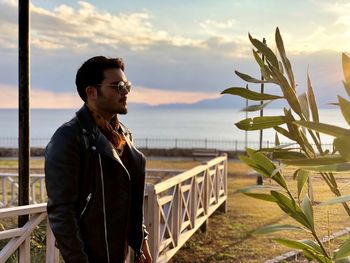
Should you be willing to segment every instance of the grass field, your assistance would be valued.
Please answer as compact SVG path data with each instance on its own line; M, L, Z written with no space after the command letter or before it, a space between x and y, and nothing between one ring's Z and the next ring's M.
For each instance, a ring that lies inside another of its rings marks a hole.
M173 263L194 262L263 262L289 250L286 248L274 243L272 239L278 237L297 239L312 238L300 232L281 232L271 235L256 236L251 233L261 226L272 224L295 224L274 203L266 202L251 198L236 192L237 188L255 184L257 178L248 175L249 169L243 164L239 162L233 161L229 162L228 173L229 171L228 183L228 213L214 214L209 221L209 227L205 233L197 232L175 256L172 260ZM317 228L323 237L327 235L350 225L349 217L345 213L341 205L336 205L332 206L318 206L314 207ZM201 163L188 160L149 160L147 164L147 168L189 169ZM314 193L316 201L325 201L333 196L320 178L314 177L313 182ZM9 167L17 168L17 162L14 160L0 160L0 170ZM345 185L349 181L345 178L340 178L339 185L344 194L350 194L349 187ZM33 168L42 169L44 161L36 159L31 164ZM292 187L297 184L290 179L289 183ZM329 248L335 247L333 242L326 245ZM286 174L291 174L292 169L288 169ZM271 184L267 179L264 184Z

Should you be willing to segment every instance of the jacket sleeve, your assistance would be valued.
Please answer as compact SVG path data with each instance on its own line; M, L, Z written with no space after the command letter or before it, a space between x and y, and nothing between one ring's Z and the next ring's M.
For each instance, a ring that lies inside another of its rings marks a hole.
M75 129L73 126L65 125L58 129L52 138L46 149L45 156L45 176L48 199L47 211L50 225L55 236L58 247L65 261L73 263L88 263L88 258L84 250L84 245L78 224L77 213L77 207L79 184L79 177L81 166L81 143L79 140L79 129Z

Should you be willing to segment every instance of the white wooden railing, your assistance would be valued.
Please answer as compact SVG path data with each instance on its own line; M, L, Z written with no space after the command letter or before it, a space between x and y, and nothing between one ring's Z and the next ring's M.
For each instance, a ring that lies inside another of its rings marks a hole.
M205 228L208 222L209 216L219 208L225 211L227 210L226 202L227 198L227 156L221 156L185 172L154 185L149 184L146 188L145 203L145 221L149 234L149 243L154 262L167 262L185 243L200 227Z
M15 228L7 230L0 231L0 240L10 239L0 252L0 263L6 262L16 251L18 248L19 252L20 263L27 263L31 262L30 257L30 242L32 233L43 220L47 220L46 203L41 204L23 206L6 208L0 209L0 220L17 217L21 215L30 215L29 221L22 227ZM47 221L46 234L46 263L59 263L59 254L58 250L55 246L55 239Z
M158 183L146 185L145 196L145 222L149 232L149 243L154 262L167 262L199 228L205 229L208 223L209 216L219 208L226 212L227 188L227 156L220 156L208 162ZM0 252L0 263L5 262L18 248L21 262L22 263L30 262L30 236L34 230L43 220L47 220L46 203L25 206L5 208L0 208L0 220L17 217L21 215L30 215L30 220L22 227L0 231L0 240L10 239ZM2 197L2 205L15 205L17 183L13 178L14 174L0 174L2 182ZM44 201L46 196L43 175L33 175L31 179L31 202ZM46 263L58 263L59 253L54 244L54 237L47 222L46 235ZM176 172L176 170L165 170L167 174ZM150 172L161 172L158 170Z
M0 173L1 189L1 195L0 208L12 206L16 206L18 203L18 174L14 173ZM46 202L45 178L43 174L30 174L30 190L29 188L30 195L30 204L34 204Z

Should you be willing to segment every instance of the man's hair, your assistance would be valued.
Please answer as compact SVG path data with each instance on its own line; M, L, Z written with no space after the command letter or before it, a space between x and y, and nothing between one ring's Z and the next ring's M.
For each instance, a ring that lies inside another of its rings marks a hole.
M85 62L82 65L78 70L76 75L76 79L75 81L79 95L85 103L87 99L86 88L89 86L93 86L97 84L101 84L104 78L104 71L108 69L119 68L124 72L124 61L120 58L109 58L102 56L97 56L89 59Z

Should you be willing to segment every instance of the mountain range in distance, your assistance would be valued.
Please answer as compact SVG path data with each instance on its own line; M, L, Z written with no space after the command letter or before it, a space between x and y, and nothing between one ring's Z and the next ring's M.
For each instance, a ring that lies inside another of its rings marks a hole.
M227 95L223 95L218 98L202 100L196 103L182 103L162 104L154 106L150 105L146 103L129 103L129 109L241 109L245 108L246 103L245 99L237 96ZM275 108L289 107L284 99L280 99L272 102L266 108ZM326 101L326 99L318 101L318 107L324 109L333 109L337 107L333 105L329 105L330 101ZM249 101L249 105L255 105L260 104L260 101Z

